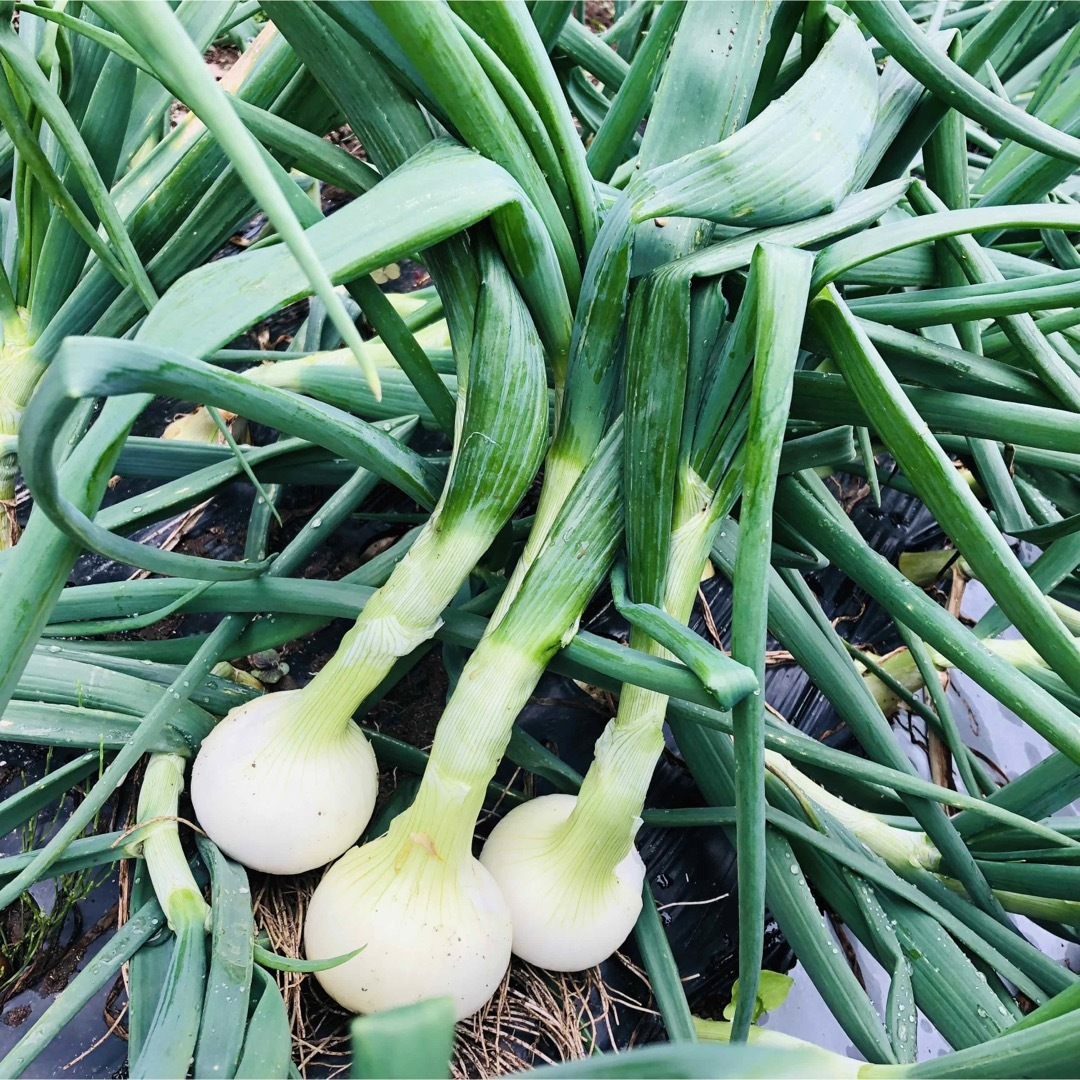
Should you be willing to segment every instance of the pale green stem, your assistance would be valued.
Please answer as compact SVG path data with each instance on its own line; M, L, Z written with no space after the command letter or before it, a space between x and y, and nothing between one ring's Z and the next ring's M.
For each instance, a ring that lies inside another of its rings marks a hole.
M474 829L490 782L504 754L514 723L546 667L546 658L531 656L494 635L483 640L465 665L456 688L437 728L429 759L414 803L391 824L390 835L403 845L420 844L442 861L470 857Z
M983 644L1001 658L1005 660L1019 670L1039 668L1049 671L1053 671L1027 641L1021 638L1015 639L985 639Z
M484 536L475 537L467 526L444 530L439 526L437 508L420 536L384 586L368 602L354 626L348 631L336 653L302 691L303 710L294 729L299 740L328 737L346 728L357 708L386 676L395 662L432 637L441 626L441 614L457 594L463 576L462 567L474 567L488 544Z
M1075 927L1080 926L1080 901L1068 900L1059 898L1038 896L995 889L993 894L1007 912L1033 919ZM952 878L940 877L939 879L951 890L961 895L968 895L961 883Z
M617 717L608 724L597 743L593 757L572 812L553 840L553 856L569 876L580 875L586 880L605 881L631 850L654 769L664 747L663 726L668 697L628 684L623 687ZM631 647L669 659L671 654L636 629L631 634Z
M778 1031L751 1025L747 1041L751 1045L792 1051L800 1056L796 1059L801 1070L820 1070L820 1075L830 1075L837 1078L855 1078L865 1075L863 1062L826 1050L814 1044ZM715 1021L694 1017L695 1030L700 1040L730 1043L732 1023L725 1021ZM902 1075L902 1071L881 1073L876 1075Z
M604 881L631 850L655 766L664 747L663 728L668 700L667 696L626 683L622 689L617 715L604 730L570 816L559 829L553 843L554 856L571 874L575 871ZM706 505L694 500L697 512L672 532L664 609L685 624L689 619L716 523ZM631 647L666 660L675 658L665 649L635 627L631 635ZM676 508L676 515L688 514Z
M1075 635L1080 635L1080 613L1074 608L1050 596L1047 597L1051 607L1070 631Z
M766 766L784 781L800 800L811 802L845 826L852 834L900 874L915 867L937 872L941 861L940 853L923 832L901 830L887 824L872 814L850 805L833 795L799 771L781 755L771 751L766 751ZM1022 894L996 889L992 893L1006 911L1035 919L1075 926L1080 924L1080 902ZM938 874L939 880L954 892L967 895L961 882Z
M895 869L914 866L935 871L941 862L940 853L923 832L902 830L889 825L874 815L845 802L813 781L775 751L765 751L766 767L782 779L799 798L812 802L842 824L855 836Z
M186 921L205 920L209 910L194 878L180 840L178 825L179 798L184 786L185 759L173 754L154 754L150 756L140 792L138 806L137 846L146 864L158 900L172 928Z
M529 569L540 555L562 508L585 468L585 464L576 457L558 453L557 441L549 451L544 463L544 478L533 522L522 552L490 621L492 629L500 623L519 591Z

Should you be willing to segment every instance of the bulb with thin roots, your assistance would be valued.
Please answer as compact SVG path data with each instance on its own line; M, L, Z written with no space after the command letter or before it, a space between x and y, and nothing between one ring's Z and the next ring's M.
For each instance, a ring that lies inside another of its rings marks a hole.
M474 1014L491 998L508 968L511 952L511 923L506 904L490 875L471 854L460 857L442 855L429 835L392 828L391 833L345 854L327 873L311 897L304 929L305 951L310 960L326 959L362 949L356 957L315 975L328 994L347 1009L365 1014L436 996L450 996L454 1001L458 1021Z
M204 740L192 770L191 797L200 826L226 854L250 868L273 874L296 874L325 865L353 846L371 818L378 789L378 771L373 751L359 727L352 721L332 732L304 730L301 691L287 691L256 698L231 711Z
M634 846L612 870L603 870L603 860L568 843L565 825L578 800L573 796L559 794L539 797L516 807L494 828L482 851L481 862L490 871L506 899L513 921L513 953L528 962L548 970L572 972L592 967L611 956L629 936L640 913L645 866Z

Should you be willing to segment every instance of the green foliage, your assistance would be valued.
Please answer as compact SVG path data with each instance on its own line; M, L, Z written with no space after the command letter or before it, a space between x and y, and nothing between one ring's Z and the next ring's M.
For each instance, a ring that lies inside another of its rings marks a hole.
M0 1063L18 1076L129 958L131 1075L289 1076L290 1013L266 967L302 974L321 966L262 946L246 873L208 841L187 845L178 788L130 834L118 834L105 811L145 756L189 760L216 720L255 692L209 675L218 662L278 647L361 610L416 541L415 531L337 582L306 577L328 538L358 513L401 524L368 497L383 482L409 501L408 522L491 515L498 533L436 631L455 650L474 650L494 618L523 638L582 612L566 524L624 536L611 596L634 630L630 649L584 631L563 640L548 667L605 691L648 690L650 723L669 724L705 805L642 812L651 825L722 825L738 844L741 962L726 1037L753 1045L698 1045L685 987L648 888L636 937L670 1043L540 1071L578 1076L1063 1075L1078 1020L1076 978L1013 931L1016 912L1069 939L1077 934L1077 832L1058 812L1080 795L1078 600L1080 596L1080 266L1076 171L1080 158L1080 35L1069 3L617 2L612 26L600 30L577 4L197 0L56 5L30 0L0 8L0 738L73 751L69 760L0 803L0 833L17 835L19 851L0 859L0 986L14 988L104 872L123 856L138 858L129 919ZM445 1003L433 1000L359 1019L352 1028L355 1076L448 1076L453 1034ZM784 1001L791 980L759 968L766 906L867 1066L768 1040L752 1022ZM942 553L903 552L899 571L869 548L822 477L863 474L880 506L894 486L928 508L949 540ZM1054 750L1003 786L975 755L938 672L959 669ZM817 744L765 709L765 633L787 649L856 737L865 758ZM159 547L132 534L225 494L238 482L256 492L240 560ZM801 574L831 564L893 619L908 670L848 649ZM146 409L173 398L235 413L278 434L263 445L198 445L147 438ZM707 556L734 588L731 657L686 628ZM881 704L884 685L941 740L945 787L919 777ZM239 336L312 296L307 321L277 369L242 370L270 354L232 348ZM891 980L880 1010L836 949L821 907L838 914ZM420 258L434 282L422 314L401 316L369 275ZM994 605L973 628L926 590L963 571L983 584ZM571 792L582 780L554 751L516 732L507 759ZM321 506L298 533L272 529L283 488L318 485ZM88 552L148 573L114 585L68 586L72 566ZM957 1052L919 1065L910 1029L918 1007ZM421 774L425 752L372 730L382 764ZM934 872L898 857L882 807L934 855ZM570 493L598 452L608 470L591 509ZM246 253L211 258L261 210L268 221ZM231 44L236 65L216 84L202 54ZM102 507L115 474L140 480L141 494ZM431 348L416 331L444 315L452 348ZM165 636L166 619L213 617L209 631ZM365 705L390 691L420 653L399 662ZM625 781L644 796L654 761L640 760ZM348 204L323 217L324 185L347 192ZM19 469L34 503L20 540ZM489 801L518 802L529 789L491 785ZM57 893L47 912L29 889L51 878ZM545 453L537 502L522 493ZM362 155L338 145L346 123ZM1017 991L1038 1006L1022 1021Z

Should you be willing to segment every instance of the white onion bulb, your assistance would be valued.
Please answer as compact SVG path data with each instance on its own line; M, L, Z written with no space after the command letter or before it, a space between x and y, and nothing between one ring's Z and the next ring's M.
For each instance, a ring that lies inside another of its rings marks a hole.
M562 829L578 801L575 796L558 794L533 799L514 808L493 830L479 857L503 893L513 920L513 953L528 962L548 970L573 972L590 968L611 956L629 936L640 913L645 866L634 846L613 870L597 881L588 854L565 851Z
M373 750L357 725L351 722L332 731L315 731L303 721L301 691L287 691L256 698L231 711L205 739L192 769L191 798L201 827L226 854L250 868L274 874L296 874L327 864L354 844L370 820L377 794L378 772Z
M433 996L450 996L455 1002L457 1020L476 1013L492 996L508 968L511 952L511 918L498 888L488 872L472 857L442 859L428 835L415 833L392 840L392 833L348 852L327 873L310 900L304 931L305 950L309 959L327 959L363 947L363 951L345 963L315 975L329 995L350 1011L366 1013L411 1003Z

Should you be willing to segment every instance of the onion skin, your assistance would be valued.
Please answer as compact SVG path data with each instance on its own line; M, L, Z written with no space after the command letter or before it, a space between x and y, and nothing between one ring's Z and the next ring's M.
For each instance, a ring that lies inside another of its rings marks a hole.
M315 734L300 726L301 691L285 691L254 699L231 711L205 739L192 769L191 797L199 823L221 850L247 867L273 874L298 874L327 864L354 844L370 820L377 794L378 772L374 754L363 733L353 722L335 732Z
M349 852L329 869L310 900L303 934L308 959L326 959L364 947L357 957L315 976L329 995L350 1011L365 1013L407 1004L433 996L448 995L454 1000L457 1020L465 1019L487 1004L505 974L511 957L511 926L508 908L490 874L471 856L443 859L428 834L412 833L393 832Z
M493 830L481 854L481 863L490 871L507 901L513 920L513 954L546 970L572 972L592 967L611 956L629 936L640 913L645 866L632 844L628 854L599 880L591 872L601 860L573 857L579 853L566 850L563 827L578 801L575 796L558 794L537 798L514 808Z

